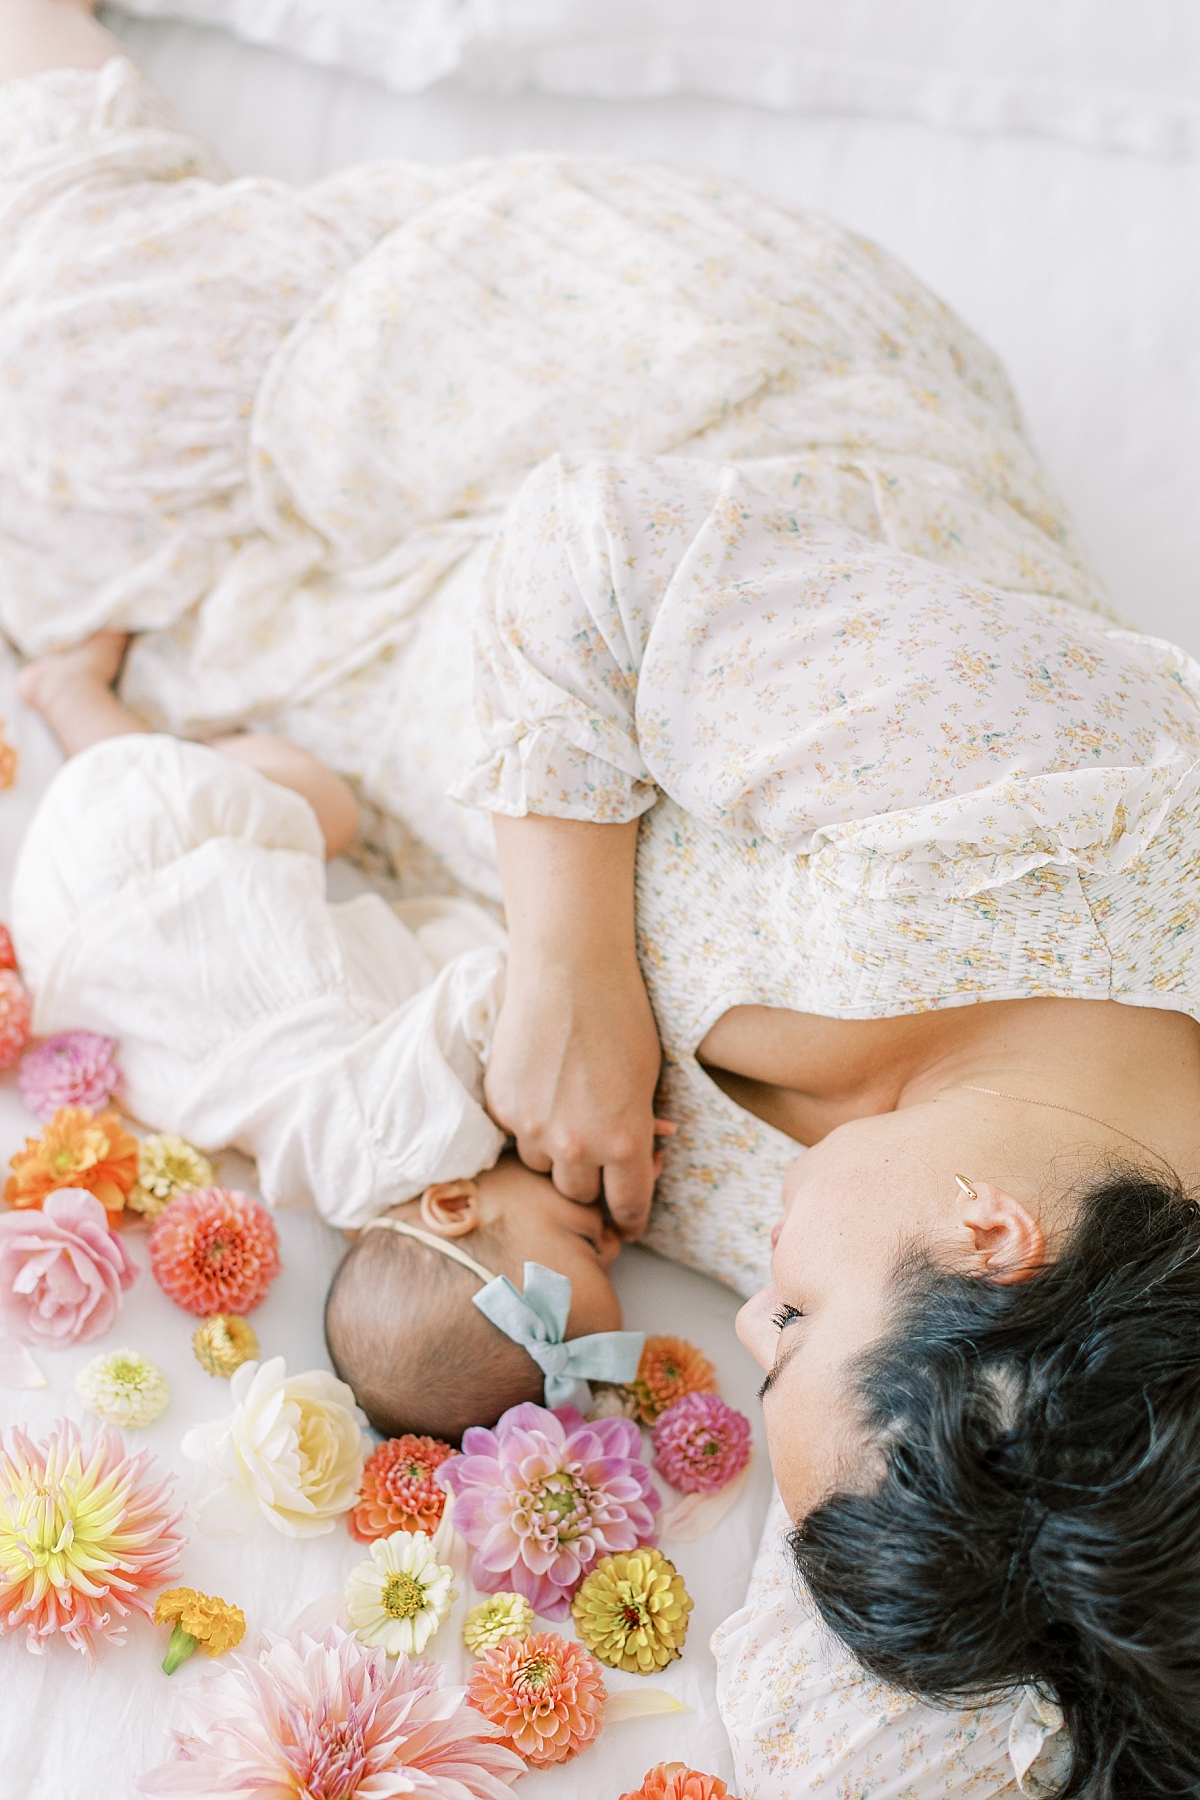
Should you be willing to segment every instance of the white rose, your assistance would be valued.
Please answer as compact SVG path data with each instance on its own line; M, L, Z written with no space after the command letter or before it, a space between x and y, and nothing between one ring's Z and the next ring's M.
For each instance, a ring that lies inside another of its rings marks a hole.
M182 1441L183 1455L204 1465L223 1480L223 1490L201 1508L201 1528L217 1531L245 1526L258 1510L281 1534L298 1537L331 1532L334 1520L353 1505L359 1488L364 1458L372 1446L362 1428L366 1423L350 1388L326 1371L318 1370L288 1378L283 1357L261 1363L247 1362L236 1371L229 1385L235 1408L229 1417L189 1431Z

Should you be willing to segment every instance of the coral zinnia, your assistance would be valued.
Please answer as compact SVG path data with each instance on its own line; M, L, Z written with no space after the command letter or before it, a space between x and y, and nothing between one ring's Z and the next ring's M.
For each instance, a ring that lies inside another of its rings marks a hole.
M63 1106L86 1106L93 1109L105 1107L124 1082L116 1057L116 1042L111 1038L80 1029L53 1036L24 1054L18 1074L18 1085L25 1103L38 1119L47 1121Z
M185 1310L203 1316L221 1312L241 1315L260 1305L280 1268L276 1227L264 1206L239 1191L211 1187L178 1194L155 1222L148 1242L152 1272L165 1293Z
M122 1125L116 1113L93 1114L91 1108L65 1106L56 1111L40 1139L27 1138L25 1147L9 1160L14 1172L5 1185L4 1200L16 1208L40 1208L48 1193L64 1188L89 1191L96 1196L109 1214L112 1225L119 1222L127 1196L136 1179L138 1142Z
M632 1389L637 1398L640 1418L646 1425L653 1425L660 1414L675 1400L690 1392L715 1392L717 1387L716 1370L700 1350L685 1340L667 1335L652 1335L646 1337Z
M505 1639L499 1646L485 1651L472 1674L467 1692L470 1703L506 1733L506 1739L536 1770L570 1761L600 1734L607 1695L600 1666L586 1651L555 1633Z
M373 1452L364 1466L359 1500L348 1519L350 1535L365 1544L400 1530L433 1533L440 1522L446 1502L445 1490L437 1483L434 1471L456 1453L450 1445L432 1437L407 1434L386 1441Z
M157 1218L173 1198L180 1193L211 1186L214 1181L214 1170L210 1160L183 1138L173 1134L153 1134L139 1143L138 1178L127 1200L127 1207L152 1220Z
M172 1571L184 1539L176 1529L182 1512L168 1512L168 1491L174 1475L157 1476L148 1452L127 1459L119 1433L103 1426L86 1450L78 1426L64 1419L57 1422L43 1445L16 1428L0 1443L0 1636L25 1628L29 1648L40 1653L47 1637L59 1631L92 1662L99 1638L122 1642L127 1628L113 1617L139 1611L149 1618L154 1611L145 1591L161 1586Z
M2 968L0 972L0 1069L7 1068L16 1062L25 1048L30 1036L32 1010L30 998L14 968Z
M647 1773L639 1789L622 1795L619 1800L726 1800L729 1790L722 1779L687 1768L683 1763L659 1763Z
M714 1394L692 1392L673 1402L659 1417L652 1433L656 1467L670 1484L686 1493L715 1493L739 1475L750 1459L751 1431L749 1420Z
M510 1589L524 1594L541 1617L565 1619L572 1594L598 1557L651 1541L659 1500L641 1456L641 1435L632 1421L613 1417L588 1424L571 1405L550 1410L528 1402L508 1410L491 1430L473 1426L463 1435L463 1455L446 1461L437 1472L437 1480L453 1494L450 1521L476 1549L471 1578L482 1593Z
M693 1604L673 1564L656 1549L646 1547L604 1558L582 1583L571 1608L581 1638L602 1662L627 1672L649 1674L666 1666L681 1653Z
M270 1638L253 1662L235 1656L228 1669L192 1684L181 1697L187 1726L174 1732L174 1757L141 1779L143 1794L211 1800L213 1794L291 1796L312 1800L384 1800L416 1791L423 1800L507 1800L507 1789L524 1770L520 1759L498 1741L498 1730L464 1703L464 1690L438 1687L439 1671L401 1656L390 1673L384 1651L364 1649L352 1636L332 1626L319 1641L298 1633L293 1639Z

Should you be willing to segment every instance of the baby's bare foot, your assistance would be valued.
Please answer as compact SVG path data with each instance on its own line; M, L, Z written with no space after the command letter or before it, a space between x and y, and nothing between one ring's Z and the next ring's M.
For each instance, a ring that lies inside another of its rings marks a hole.
M77 646L32 660L20 673L16 686L21 700L44 718L66 753L72 755L102 739L144 730L144 726L114 695L111 684L118 674L128 641L128 634L103 630Z

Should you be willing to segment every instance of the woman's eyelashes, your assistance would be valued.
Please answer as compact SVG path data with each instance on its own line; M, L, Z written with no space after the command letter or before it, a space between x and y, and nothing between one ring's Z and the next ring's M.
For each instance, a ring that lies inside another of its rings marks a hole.
M803 1316L802 1310L785 1303L774 1313L772 1321L778 1331L782 1331L788 1325Z

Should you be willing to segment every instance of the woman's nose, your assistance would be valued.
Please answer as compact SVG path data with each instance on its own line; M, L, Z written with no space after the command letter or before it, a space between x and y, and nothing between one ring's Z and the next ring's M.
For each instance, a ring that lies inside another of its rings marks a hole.
M735 1327L739 1339L763 1369L770 1369L774 1361L777 1336L772 1321L779 1304L778 1295L773 1286L769 1286L750 1298L737 1313Z

